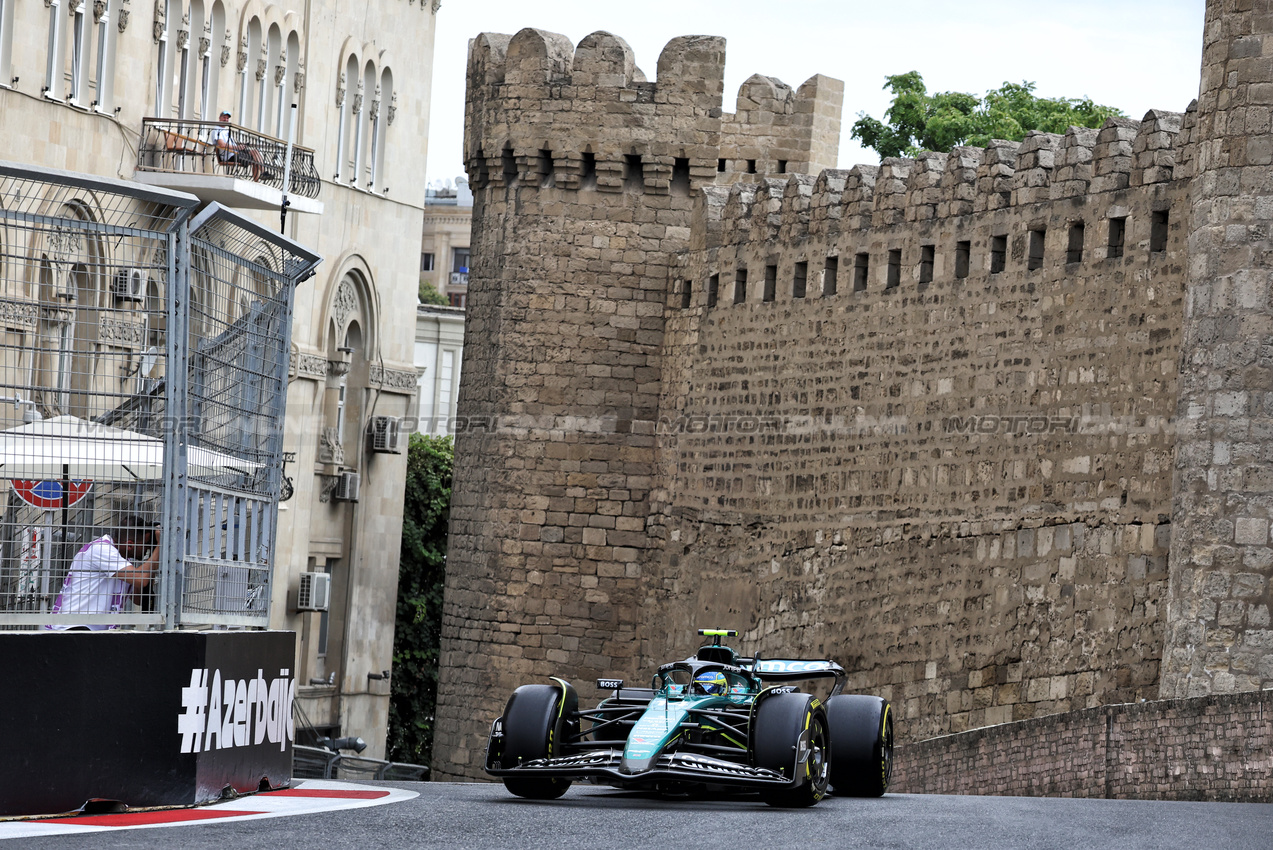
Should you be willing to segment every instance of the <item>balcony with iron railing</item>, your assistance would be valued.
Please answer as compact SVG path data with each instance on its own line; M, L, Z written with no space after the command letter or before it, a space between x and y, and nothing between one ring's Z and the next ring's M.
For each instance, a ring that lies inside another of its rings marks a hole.
M297 145L291 146L290 173L286 167L288 145L285 141L226 122L144 118L138 150L135 179L139 182L187 192L207 201L216 201L225 206L250 209L278 209L283 202L285 173L288 180L287 193L290 212L321 214L324 206L318 199L321 181L315 166L314 150Z

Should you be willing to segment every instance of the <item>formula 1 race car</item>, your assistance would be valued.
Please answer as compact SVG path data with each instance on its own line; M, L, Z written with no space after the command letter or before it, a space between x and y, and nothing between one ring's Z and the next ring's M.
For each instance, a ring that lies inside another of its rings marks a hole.
M733 630L698 630L714 640L688 659L660 665L649 688L627 688L622 680L598 679L598 687L613 693L593 709L579 709L577 694L568 681L553 677L554 685L524 685L511 694L502 716L493 721L486 755L485 772L502 779L509 792L529 799L556 799L577 779L624 789L673 793L755 790L769 805L793 807L814 805L831 789L836 795L876 797L887 791L892 767L893 725L889 702L879 697L841 694L846 674L833 660L739 658L720 638L738 635ZM791 683L824 678L836 680L825 704Z

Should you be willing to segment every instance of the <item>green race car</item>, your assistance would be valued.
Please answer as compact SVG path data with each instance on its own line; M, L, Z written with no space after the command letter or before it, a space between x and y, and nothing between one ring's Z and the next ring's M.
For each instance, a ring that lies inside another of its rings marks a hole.
M491 728L484 770L501 779L512 794L531 799L556 799L577 779L620 788L666 792L752 790L774 806L810 806L829 792L849 796L880 796L887 790L892 766L893 724L889 702L879 697L841 694L846 673L832 660L741 658L720 639L738 634L730 630L698 630L714 640L690 658L660 666L649 688L625 688L623 680L598 679L598 687L613 693L593 709L580 709L576 692L567 681L553 677L553 685L525 685L516 690ZM835 679L826 703L798 689L793 683L824 678Z

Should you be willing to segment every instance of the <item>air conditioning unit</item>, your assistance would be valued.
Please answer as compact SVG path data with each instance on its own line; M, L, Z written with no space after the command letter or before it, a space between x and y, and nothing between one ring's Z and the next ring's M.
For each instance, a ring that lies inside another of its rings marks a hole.
M373 416L369 424L369 433L370 451L377 453L399 453L400 448L401 421L398 417L384 416Z
M331 497L336 501L357 502L359 497L360 478L358 473L353 471L340 471L337 476L336 486Z
M331 580L330 574L322 572L306 572L301 574L296 607L298 611L328 611L330 606Z
M148 279L145 270L136 268L121 268L116 271L111 284L112 295L118 300L142 302L145 297Z

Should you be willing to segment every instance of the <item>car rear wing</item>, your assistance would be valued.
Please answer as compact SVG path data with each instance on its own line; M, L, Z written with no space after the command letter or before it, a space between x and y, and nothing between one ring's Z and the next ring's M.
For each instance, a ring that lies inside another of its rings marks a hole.
M792 682L820 678L834 678L836 681L831 695L839 694L846 682L846 673L838 663L830 660L762 659L758 657L751 659L740 659L738 665L766 683Z

